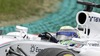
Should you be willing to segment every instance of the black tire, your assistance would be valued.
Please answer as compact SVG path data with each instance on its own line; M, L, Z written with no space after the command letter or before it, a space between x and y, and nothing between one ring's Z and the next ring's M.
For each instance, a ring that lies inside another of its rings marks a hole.
M55 48L48 48L46 49L45 49L38 53L36 56L75 56L72 52L64 50L65 49Z

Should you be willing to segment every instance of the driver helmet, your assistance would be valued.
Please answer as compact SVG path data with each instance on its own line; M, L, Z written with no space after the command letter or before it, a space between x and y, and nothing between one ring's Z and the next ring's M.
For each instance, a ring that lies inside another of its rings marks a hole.
M57 31L56 36L57 40L71 40L73 38L78 38L78 34L77 33L78 31L74 28L70 26L62 26L58 32Z

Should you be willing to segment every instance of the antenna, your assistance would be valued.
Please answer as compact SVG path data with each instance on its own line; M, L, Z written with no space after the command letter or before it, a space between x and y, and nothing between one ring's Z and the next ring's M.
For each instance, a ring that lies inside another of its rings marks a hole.
M93 9L93 7L100 8L100 5L90 2L84 2L80 0L77 0L77 3L84 5L86 5L86 9L85 7L84 11L89 11L90 13Z

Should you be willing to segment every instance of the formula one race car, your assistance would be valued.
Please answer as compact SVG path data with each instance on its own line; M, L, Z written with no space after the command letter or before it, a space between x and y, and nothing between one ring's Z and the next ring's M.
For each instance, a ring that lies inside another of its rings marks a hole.
M5 35L1 35L0 38L0 55L3 56L76 56L68 50L68 52L66 46L58 43L48 42L43 40L39 37L37 35L29 34L27 33L28 29L26 27L16 26L17 31L15 32L9 32L9 33Z
M77 28L79 32L81 30L83 33L80 34L80 38L72 38L72 40L81 45L81 46L77 48L74 46L75 47L70 49L73 49L71 50L78 51L78 53L79 55L78 56L96 56L100 56L100 30L99 32L100 28L99 26L100 24L100 14L95 12L92 12L93 7L100 8L100 5L93 3L80 1L76 1L81 4L86 5L86 8L84 10L77 13L76 20L78 24L78 28ZM70 52L73 53L75 56L77 56L76 53ZM63 33L57 33L61 35ZM79 26L83 27L80 29ZM66 35L65 32L64 34ZM64 39L64 36L63 37Z
M0 56L100 56L100 34L99 36L100 32L99 24L100 20L100 14L95 12L92 12L92 8L95 7L100 8L100 5L99 5L92 3L88 2L78 1L78 3L83 4L88 6L83 10L85 11L82 11L78 12L76 19L78 24L79 25L83 28L82 31L83 29L83 34L80 34L80 37L78 38L77 39L78 35L74 32L62 31L62 30L57 32L55 37L51 35L47 32L43 33L43 35L41 34L40 33L39 38L37 35L29 34L27 33L28 29L29 28L18 26L16 26L16 28L17 32L11 32L5 35L0 35ZM81 46L77 46L79 47L77 48L76 44L78 43L82 45ZM71 41L75 41L74 43L70 42L72 43L68 44L68 40L69 42ZM73 52L73 51L77 51L78 50L78 53ZM79 27L78 29L77 27L78 31L80 31ZM69 51L70 47L72 47L71 50L70 49Z

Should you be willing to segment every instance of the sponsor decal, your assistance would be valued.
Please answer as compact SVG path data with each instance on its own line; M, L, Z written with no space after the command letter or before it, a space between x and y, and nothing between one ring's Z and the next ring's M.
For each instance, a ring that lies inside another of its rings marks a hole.
M31 45L30 52L30 53L39 52L42 50L44 50L35 45Z
M92 46L99 47L100 45L99 43L88 43L89 46Z
M89 15L90 21L91 22L100 22L100 17L90 16Z

